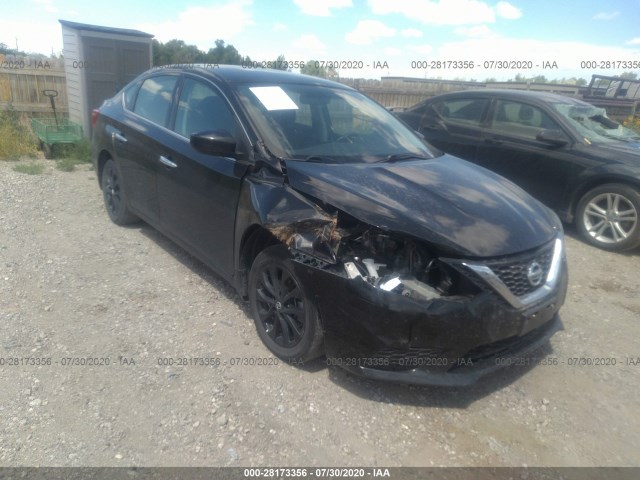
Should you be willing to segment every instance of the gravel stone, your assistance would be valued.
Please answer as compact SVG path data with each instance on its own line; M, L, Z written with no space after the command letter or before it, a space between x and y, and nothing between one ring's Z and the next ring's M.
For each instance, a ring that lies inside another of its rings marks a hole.
M570 227L566 238L571 280L566 303L561 312L565 328L535 355L539 359L556 359L560 362L509 367L467 388L418 387L369 381L320 362L312 368L300 368L281 361L259 366L230 365L230 358L273 358L257 337L249 309L230 285L144 222L124 229L109 222L94 173L85 165L72 172L57 171L49 160L42 175L25 175L11 170L16 163L0 160L0 357L51 359L51 364L0 367L0 464L4 467L29 465L52 466L331 466L638 466L640 365L627 362L637 358L640 333L640 252L617 254L597 250L574 238ZM616 358L616 365L567 365L574 358ZM98 365L69 365L70 359L105 359ZM199 365L198 359L221 359L219 365Z

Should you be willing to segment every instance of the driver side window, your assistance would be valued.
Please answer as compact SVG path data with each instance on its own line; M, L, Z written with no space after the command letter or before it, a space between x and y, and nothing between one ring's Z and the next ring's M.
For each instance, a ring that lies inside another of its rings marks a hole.
M211 87L199 81L190 78L186 78L183 85L177 109L174 131L184 137L189 138L191 134L203 131L225 130L235 137L236 131L236 121L232 111L221 94Z

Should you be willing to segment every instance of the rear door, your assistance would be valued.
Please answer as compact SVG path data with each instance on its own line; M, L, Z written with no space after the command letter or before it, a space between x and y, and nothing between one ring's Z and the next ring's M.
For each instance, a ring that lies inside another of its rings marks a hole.
M186 75L180 89L171 138L157 154L156 163L160 165L158 175L158 195L161 220L164 230L183 244L196 255L224 276L230 277L233 271L233 250L235 218L242 178L247 169L248 142L233 110L219 89L207 81ZM226 131L236 139L237 148L235 158L209 155L198 152L191 146L189 139L192 132L215 131Z
M115 125L111 134L117 159L122 173L129 202L133 210L149 223L156 225L159 220L156 178L159 167L157 159L167 136L172 103L179 76L164 74L150 77L144 80L138 90L133 92L125 92L125 113L121 123Z
M428 142L447 153L454 155L469 161L475 161L477 150L483 139L483 126L490 103L489 97L469 96L438 100L428 104L422 114L418 131L423 134Z

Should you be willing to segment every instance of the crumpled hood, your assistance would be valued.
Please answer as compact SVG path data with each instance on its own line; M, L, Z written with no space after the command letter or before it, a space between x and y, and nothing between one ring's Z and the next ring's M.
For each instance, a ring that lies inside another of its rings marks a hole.
M640 143L636 142L626 142L621 140L616 142L595 144L596 148L608 155L606 156L619 155L619 153L623 153L622 161L630 162L631 164L640 165Z
M327 164L287 160L286 165L289 182L293 188L342 210L363 222L390 231L405 233L438 245L454 255L477 257L490 257L510 254L537 247L555 237L560 224L554 213L509 181L487 170L452 156L445 155L435 159L369 164Z

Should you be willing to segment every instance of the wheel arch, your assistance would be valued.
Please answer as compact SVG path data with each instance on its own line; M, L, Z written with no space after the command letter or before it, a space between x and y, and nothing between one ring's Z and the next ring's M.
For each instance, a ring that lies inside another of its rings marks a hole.
M255 259L262 251L271 246L282 244L270 231L260 224L253 224L246 229L242 237L239 250L239 262L238 289L242 297L246 298L248 295L248 274Z
M113 156L106 150L102 150L97 157L97 170L96 172L100 188L102 188L102 175L105 165L108 160L113 159Z
M601 186L608 184L618 184L630 187L640 191L640 178L636 183L628 177L612 174L607 175L603 175L589 179L580 184L575 190L571 199L569 212L570 216L570 222L574 223L576 211L581 199L590 191Z

